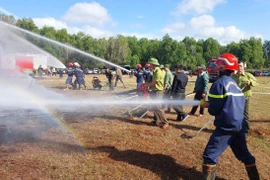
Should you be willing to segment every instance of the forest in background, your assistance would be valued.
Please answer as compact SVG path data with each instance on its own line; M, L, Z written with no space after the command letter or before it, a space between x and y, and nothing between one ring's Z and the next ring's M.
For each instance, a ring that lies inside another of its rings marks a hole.
M2 21L30 31L40 35L60 42L66 45L71 46L119 65L129 65L134 68L137 63L145 64L151 57L157 58L161 64L169 64L173 66L179 64L193 70L200 64L206 64L209 59L218 57L221 53L226 52L232 53L238 57L238 59L245 61L247 64L248 69L265 70L270 68L270 40L264 40L263 43L261 38L251 37L248 39L243 39L238 42L232 42L226 45L221 45L217 40L210 37L206 39L202 39L196 40L192 37L187 36L181 41L171 38L167 33L160 39L138 38L134 36L127 36L119 35L107 38L94 38L89 35L79 31L77 34L69 34L66 29L62 29L56 30L54 27L46 26L39 28L35 25L34 21L30 18L15 19L14 17L1 14L0 19ZM26 34L22 34L27 40L56 57L66 65L71 61L73 62L77 61L85 68L104 67L104 63L92 59L81 54L45 41Z

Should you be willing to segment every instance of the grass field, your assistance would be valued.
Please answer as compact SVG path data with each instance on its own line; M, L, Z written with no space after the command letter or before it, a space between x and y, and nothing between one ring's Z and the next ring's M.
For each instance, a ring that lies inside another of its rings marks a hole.
M105 104L103 108L86 107L86 112L74 107L73 111L65 112L49 108L45 111L37 113L28 110L28 115L20 116L21 111L11 115L9 121L15 122L10 127L10 132L3 133L0 137L0 179L6 180L21 179L25 180L36 179L48 180L53 179L61 180L114 179L177 180L175 179L193 180L200 179L201 175L202 154L210 135L214 128L212 123L194 138L190 139L184 139L179 136L185 132L194 133L200 129L211 117L206 110L204 117L189 117L185 122L177 122L175 113L166 114L170 124L169 130L164 130L150 125L153 115L150 111L144 118L132 120L128 119L125 113L128 109L134 108L134 106L127 107L119 106L110 107ZM248 144L250 151L256 158L261 179L270 180L270 115L269 111L270 87L270 77L259 77L260 86L253 88L253 92L262 92L266 94L254 93L250 103L251 134ZM57 77L51 78L36 79L36 82L55 92L71 97L90 98L99 96L101 100L107 97L125 98L134 94L128 92L136 87L135 78L123 77L124 82L128 85L125 89L119 81L114 92L108 92L105 75L99 75L104 86L101 91L92 89L89 85L94 75L86 75L87 89L82 91L76 90L64 91L65 76L62 80ZM234 156L229 147L220 158L217 170L217 179L237 180L242 179L248 179L244 166ZM191 92L194 87L194 82L189 82L187 89L187 93ZM0 117L0 123L5 124L5 119ZM185 111L189 112L192 107L185 107ZM194 81L196 76L189 79Z

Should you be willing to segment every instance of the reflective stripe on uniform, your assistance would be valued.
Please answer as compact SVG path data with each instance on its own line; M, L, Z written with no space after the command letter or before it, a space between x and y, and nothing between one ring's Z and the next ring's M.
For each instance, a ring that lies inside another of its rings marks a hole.
M229 92L224 94L218 95L212 94L208 94L209 97L218 99L222 99L226 97L231 95L232 96L244 96L244 94L242 93L235 93Z

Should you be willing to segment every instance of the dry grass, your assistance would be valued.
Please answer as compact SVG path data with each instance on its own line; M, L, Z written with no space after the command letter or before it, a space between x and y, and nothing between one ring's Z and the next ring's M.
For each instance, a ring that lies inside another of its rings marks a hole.
M167 114L170 124L170 130L163 130L150 125L153 114L149 112L145 118L137 120L128 120L122 112L128 107L114 107L108 112L101 111L95 114L78 112L67 112L51 111L55 120L50 117L29 117L16 122L16 126L12 126L11 132L1 136L0 153L0 179L46 179L68 180L73 179L155 179L169 180L180 179L200 179L201 173L202 153L211 133L215 127L211 124L193 139L183 139L179 136L185 132L196 133L210 117L208 113L202 118L190 117L185 122L175 122L176 113ZM257 164L261 178L266 180L270 179L269 165L270 157L270 128L269 101L270 95L253 94L250 107L252 135L248 145L251 152L257 159ZM125 90L120 82L115 92L108 92L108 87L104 87L102 91L88 89L81 91L74 90L63 91L65 79L53 78L42 79L37 82L57 92L76 97L107 96L113 96L117 93L130 90L136 86L135 79L124 75L124 81L129 85ZM217 179L227 179L231 180L248 179L243 165L236 159L229 148L219 159ZM261 85L252 91L270 92L270 77L259 78ZM195 83L189 83L187 93L192 91ZM89 84L93 75L86 75L86 79ZM105 81L104 75L100 75L101 79ZM192 107L185 107L186 112Z

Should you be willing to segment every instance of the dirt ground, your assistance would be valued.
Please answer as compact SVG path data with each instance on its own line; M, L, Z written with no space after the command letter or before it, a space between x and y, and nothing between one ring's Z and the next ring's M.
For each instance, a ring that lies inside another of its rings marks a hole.
M73 111L56 110L49 107L44 111L28 110L19 110L15 112L5 112L8 116L0 115L0 123L8 126L0 126L0 179L7 180L24 180L41 179L47 180L108 179L117 179L174 180L178 179L191 180L201 179L202 154L214 127L211 123L195 137L190 139L180 137L185 132L192 134L196 133L211 117L207 111L203 117L190 116L185 122L176 122L176 115L174 111L166 115L170 124L169 129L165 130L151 125L153 115L151 111L142 118L137 118L148 108L143 106L133 113L134 119L128 118L128 112L137 106L105 105L101 108L91 105L84 110L73 107ZM248 143L249 150L256 157L257 165L262 180L270 180L270 131L269 94L254 94L251 100L250 110L251 124L252 131ZM135 79L124 74L123 79L126 84L125 89L120 81L114 91L108 91L105 75L98 75L102 81L103 86L102 90L93 90L91 86L92 75L85 75L87 88L83 90L65 90L65 76L62 80L58 77L37 79L35 81L48 89L71 98L84 98L99 97L102 101L106 96L120 101L136 94L133 90L136 86ZM235 158L229 147L220 158L217 168L217 179L237 180L242 179L248 179L244 165ZM270 89L270 77L259 77L260 86L252 88L254 92L261 92L268 93ZM191 92L194 87L194 81L196 77L188 77L191 81L187 88L187 93ZM190 112L191 106L184 107L186 112ZM189 99L194 98L190 95Z

